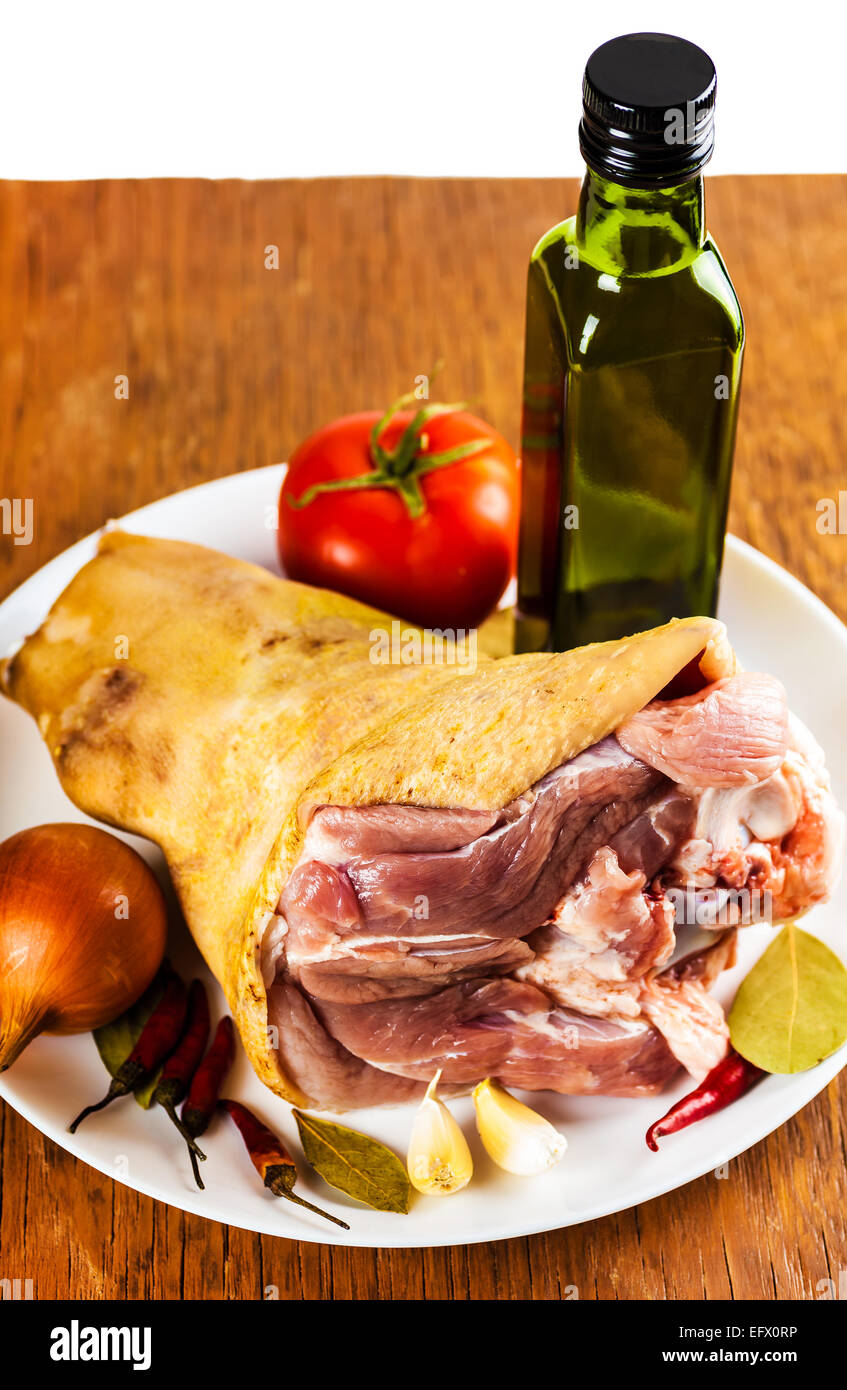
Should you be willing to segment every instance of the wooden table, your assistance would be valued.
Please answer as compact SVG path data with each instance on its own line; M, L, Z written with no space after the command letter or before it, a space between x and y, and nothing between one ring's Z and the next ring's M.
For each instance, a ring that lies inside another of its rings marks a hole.
M0 185L0 497L34 498L37 530L29 548L0 537L0 597L62 549L113 516L197 482L283 459L301 437L339 413L385 405L443 355L447 398L466 397L514 442L518 434L525 265L536 238L575 206L573 181L395 181L370 179L292 183L173 181ZM581 1299L815 1297L818 1284L847 1266L846 1081L843 1077L780 1131L714 1176L627 1213L565 1231L488 1245L421 1251L334 1250L225 1228L156 1203L78 1163L0 1103L0 1277L32 1277L37 1297L258 1298L273 1284L282 1298L558 1298L575 1285ZM748 338L731 528L785 565L847 619L847 537L818 534L816 502L847 487L843 392L847 366L847 264L842 253L847 177L716 179L709 188L709 222L728 261L747 316ZM115 398L115 377L129 378L129 399ZM278 270L264 266L270 246L278 247Z

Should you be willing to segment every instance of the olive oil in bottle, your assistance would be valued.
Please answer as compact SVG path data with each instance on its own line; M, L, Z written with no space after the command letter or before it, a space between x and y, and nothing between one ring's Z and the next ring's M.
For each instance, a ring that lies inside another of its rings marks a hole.
M546 234L532 253L528 279L522 458L522 510L518 581L517 649L565 649L588 642L615 638L691 613L713 614L717 603L739 395L744 329L738 300L717 248L704 229L702 168L712 153L715 73L711 60L696 46L669 35L637 34L610 41L592 55L586 68L580 141L587 168L576 214Z

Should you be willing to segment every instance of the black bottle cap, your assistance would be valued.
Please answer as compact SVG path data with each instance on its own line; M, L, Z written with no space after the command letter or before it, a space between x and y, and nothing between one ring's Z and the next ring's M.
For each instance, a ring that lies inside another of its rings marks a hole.
M694 177L711 157L714 141L715 67L708 55L695 44L668 34L640 33L614 38L593 51L586 66L583 85L583 115L579 130L580 148L590 170L626 186L652 188L673 185Z

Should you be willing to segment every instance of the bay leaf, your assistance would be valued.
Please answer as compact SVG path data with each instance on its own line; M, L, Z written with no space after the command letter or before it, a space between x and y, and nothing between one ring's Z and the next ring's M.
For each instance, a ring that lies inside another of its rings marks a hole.
M728 1017L732 1046L746 1059L769 1073L792 1074L810 1069L837 1050L847 1039L847 967L824 943L790 922L779 933L741 984Z
M137 1103L145 1110L150 1108L152 1101L153 1094L159 1081L163 1069L161 1065L155 1072L151 1073L150 1078L134 1091L134 1097Z
M394 1152L377 1140L345 1126L321 1120L295 1109L293 1113L296 1120L305 1157L310 1164L328 1184L374 1209L402 1214L408 1213L411 1191L411 1185L404 1165Z
M130 1054L149 1018L161 999L165 982L160 972L154 979L143 995L124 1013L110 1023L94 1031L93 1036L102 1061L111 1075L115 1076L120 1067ZM136 1101L145 1109L149 1108L161 1068L134 1093Z

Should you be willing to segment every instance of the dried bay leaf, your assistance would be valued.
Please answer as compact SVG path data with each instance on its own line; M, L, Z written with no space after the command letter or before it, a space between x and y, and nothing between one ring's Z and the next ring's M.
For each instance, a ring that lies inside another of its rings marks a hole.
M149 1079L136 1089L133 1094L136 1101L143 1109L149 1109L152 1103L153 1094L160 1079L163 1067L161 1065L155 1072L151 1073Z
M728 1018L732 1045L748 1061L768 1072L786 1074L809 1070L838 1049L847 1039L847 969L838 957L818 939L789 922L777 936L741 984Z
M308 1162L327 1183L357 1200L378 1210L404 1214L408 1213L411 1188L406 1168L396 1154L380 1142L348 1127L321 1120L295 1109L293 1113L296 1120L304 1153Z
M124 1013L110 1023L94 1031L93 1036L101 1059L113 1078L122 1064L128 1057L139 1038L143 1028L161 999L164 987L163 975L159 972L142 996ZM152 1097L161 1069L161 1067L133 1093L137 1102L146 1110L150 1107Z

